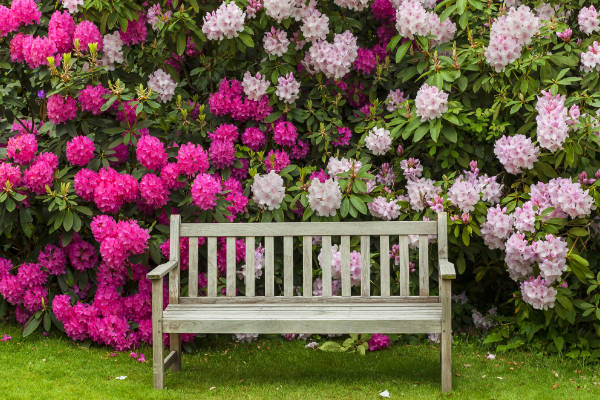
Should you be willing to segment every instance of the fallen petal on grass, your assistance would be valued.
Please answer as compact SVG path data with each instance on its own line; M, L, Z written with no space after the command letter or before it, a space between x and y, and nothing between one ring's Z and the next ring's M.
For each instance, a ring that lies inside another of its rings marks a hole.
M388 390L384 390L384 391L379 393L380 396L386 398L390 398L390 394Z

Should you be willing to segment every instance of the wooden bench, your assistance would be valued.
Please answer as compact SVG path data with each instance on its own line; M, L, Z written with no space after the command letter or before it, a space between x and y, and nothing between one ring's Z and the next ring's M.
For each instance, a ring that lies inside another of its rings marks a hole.
M416 222L410 221L375 222L205 223L181 223L180 215L172 215L170 222L170 260L146 274L152 282L153 361L155 389L163 389L165 369L181 370L181 333L313 333L332 334L355 333L441 333L441 391L451 391L451 279L455 278L454 265L448 261L446 213L440 213L437 221ZM352 236L360 236L361 267L360 290L352 294L350 268L350 241ZM189 294L185 297L180 294L179 237L190 237L189 246ZM246 260L245 296L236 296L236 238L245 238ZM331 237L340 237L341 260L341 296L332 296ZM322 237L322 296L313 296L313 236ZM428 244L430 235L437 236L439 296L429 296L430 274ZM217 237L226 237L226 296L217 296ZM255 247L257 238L264 238L264 294L257 295L255 288ZM206 237L206 268L208 281L207 296L198 296L199 254L197 237ZM409 235L418 235L418 278L413 278L413 287L418 284L418 295L410 295ZM399 277L399 293L390 293L390 279L398 280L390 277L390 240L399 244L400 254ZM302 248L302 295L295 293L293 268L295 240ZM380 282L371 282L371 236L379 236L373 247L379 250ZM283 237L282 266L275 263L275 238ZM169 274L169 304L163 311L163 278ZM165 359L163 351L163 333L169 333L170 351ZM283 285L275 285L275 269L282 271Z

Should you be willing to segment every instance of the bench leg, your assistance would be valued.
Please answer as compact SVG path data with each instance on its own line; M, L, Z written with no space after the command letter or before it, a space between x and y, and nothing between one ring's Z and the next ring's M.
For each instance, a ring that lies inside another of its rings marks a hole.
M180 334L170 333L169 336L170 347L170 351L176 351L176 357L173 363L171 364L170 369L172 371L181 371L181 345Z
M440 341L441 361L441 370L442 392L452 391L452 333L451 308L451 286L450 281L446 280L441 283L442 318Z
M163 350L164 346L163 341L163 330L161 318L162 316L162 280L154 280L152 283L152 331L153 335L152 339L153 345L153 366L154 388L157 389L163 389L164 385L164 369Z

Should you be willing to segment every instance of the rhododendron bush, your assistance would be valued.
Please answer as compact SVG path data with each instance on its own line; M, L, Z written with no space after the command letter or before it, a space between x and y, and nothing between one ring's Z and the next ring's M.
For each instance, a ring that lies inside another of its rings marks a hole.
M598 185L600 162L600 16L591 2L375 0L318 2L314 0L158 1L0 0L0 249L0 314L14 314L27 333L56 326L74 340L88 340L122 349L151 341L150 285L144 274L169 256L168 218L178 212L185 222L392 220L435 220L437 212L448 212L450 256L460 274L454 289L456 330L471 325L490 332L487 342L503 342L506 348L532 342L541 349L586 357L600 355L599 267L600 195ZM332 249L333 294L340 294L341 253L335 240ZM314 239L314 294L322 294L319 266L322 261L320 237ZM353 241L350 266L355 291L360 284L360 248ZM245 277L245 242L236 240L239 286ZM256 250L256 279L260 294L264 250L260 243ZM221 275L225 269L225 239L219 237L217 261ZM189 239L181 239L181 269L188 269ZM379 294L378 256L372 259L373 294ZM374 349L386 347L390 342L378 336L368 343ZM401 260L397 244L390 255L396 269ZM202 270L197 282L205 295L206 276ZM205 261L204 238L199 239L201 266ZM410 250L412 270L418 251ZM187 273L183 274L183 293L187 292ZM410 237L412 250L419 239Z

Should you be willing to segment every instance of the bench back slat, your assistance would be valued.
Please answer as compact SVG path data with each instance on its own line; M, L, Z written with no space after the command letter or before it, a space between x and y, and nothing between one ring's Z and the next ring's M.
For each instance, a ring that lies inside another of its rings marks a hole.
M390 259L389 250L389 236L383 234L380 238L380 268L381 290L381 296L386 297L390 295L390 274L389 263Z
M332 222L292 222L270 223L181 223L181 235L185 237L193 236L202 237L210 236L223 237L233 236L238 237L254 236L263 237L267 233L274 237L290 235L299 236L323 236L356 235L359 228L361 235L376 236L382 235L437 234L437 225L435 221L381 221L377 222L342 223Z
M236 294L236 237L227 237L226 242L226 296L235 296Z
M180 236L181 219L180 215L170 215L170 231L169 260L177 260L180 255ZM169 300L170 304L177 304L179 299L180 281L180 268L174 268L169 274Z
M198 294L198 263L199 265L198 256L198 237L189 237L189 256L188 285L188 292L190 297L196 297Z
M188 291L190 299L198 296L199 252L198 238L206 237L207 297L218 297L218 268L217 255L223 251L226 265L225 278L225 296L235 298L237 281L236 238L245 239L245 297L256 297L256 244L264 241L264 297L293 297L297 295L294 291L294 246L302 242L302 297L313 297L313 260L315 250L319 256L318 266L321 270L322 297L333 297L332 283L340 283L342 297L352 297L354 279L352 266L354 262L360 262L360 291L354 293L364 297L411 297L410 248L419 247L413 253L418 255L418 278L413 279L414 295L429 296L429 239L431 235L438 237L438 258L443 259L448 257L446 216L443 212L438 221L408 222L300 223L181 224L179 215L171 215L170 258L176 257L180 249L179 237L189 237L189 268ZM170 272L169 293L170 302L177 303L180 287L180 267ZM275 285L275 259L282 260L282 280ZM372 268L379 268L380 282L371 282ZM370 264L372 250L379 254L374 267ZM357 246L360 239L360 259L350 246ZM392 293L391 288L394 284L399 286L399 293ZM321 241L320 246L312 246L315 237ZM337 248L339 253L332 259L332 251ZM390 253L390 245L394 244L394 254ZM371 241L371 236L378 236L379 240ZM390 257L395 261L391 266ZM259 296L263 295L261 288Z
M350 255L350 236L346 235L341 237L341 274L342 296L351 296Z
M404 235L399 237L399 250L400 262L399 266L400 270L400 296L408 296L410 287L409 286L409 255L408 240L408 236Z
M217 238L215 237L207 237L207 264L208 268L207 277L207 295L210 297L215 297L217 293L217 250L216 246Z
M246 288L245 292L246 296L252 297L255 296L255 237L246 237L245 242L246 249L245 266L245 280Z
M361 260L361 296L366 297L370 296L370 236L364 235L360 236Z
M283 259L284 263L284 296L289 297L293 296L293 236L284 236L284 257Z
M429 282L428 243L428 239L427 235L420 235L419 238L419 296L429 296Z
M274 296L274 240L273 236L266 236L265 239L265 296L270 297Z
M308 236L304 235L302 239L303 243L303 297L312 297L312 236Z
M331 236L322 236L322 295L326 297L332 296L332 285L331 262Z

